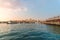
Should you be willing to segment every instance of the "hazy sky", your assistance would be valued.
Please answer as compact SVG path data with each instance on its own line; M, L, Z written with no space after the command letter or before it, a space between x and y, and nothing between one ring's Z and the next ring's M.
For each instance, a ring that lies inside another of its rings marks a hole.
M60 15L60 0L0 0L0 20L6 20L15 19L19 19L32 18L30 17L34 18L38 18L45 19L51 17Z

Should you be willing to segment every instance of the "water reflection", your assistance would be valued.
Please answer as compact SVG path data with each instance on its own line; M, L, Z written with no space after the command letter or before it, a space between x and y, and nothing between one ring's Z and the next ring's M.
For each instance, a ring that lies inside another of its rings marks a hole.
M10 25L4 24L0 24L0 34L2 34L10 32L11 28L10 30Z
M54 25L47 25L49 31L57 34L60 34L60 26Z
M38 24L0 24L0 33L3 33L12 32L16 31L14 32L20 32L24 30L25 31L36 31L49 32L59 34L60 34L60 26L59 26L54 25L56 26L52 25Z
M0 24L0 40L38 40L36 39L41 40L59 40L60 38L60 30L59 32L60 28L59 26L48 25L42 24Z

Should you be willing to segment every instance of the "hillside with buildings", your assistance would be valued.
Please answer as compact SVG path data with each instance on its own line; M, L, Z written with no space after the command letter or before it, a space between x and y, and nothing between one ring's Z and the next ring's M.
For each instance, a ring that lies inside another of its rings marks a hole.
M42 23L48 24L55 25L60 25L60 16L56 16L56 17L49 18Z

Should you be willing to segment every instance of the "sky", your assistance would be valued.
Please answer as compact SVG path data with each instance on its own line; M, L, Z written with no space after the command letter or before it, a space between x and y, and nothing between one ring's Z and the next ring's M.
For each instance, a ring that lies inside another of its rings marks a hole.
M60 0L0 0L0 21L7 20L21 19L34 18L42 19L46 19L51 17L58 16L60 15Z

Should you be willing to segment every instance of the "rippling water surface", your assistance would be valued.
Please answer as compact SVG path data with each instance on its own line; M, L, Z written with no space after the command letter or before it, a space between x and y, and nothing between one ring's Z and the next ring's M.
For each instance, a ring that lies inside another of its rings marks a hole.
M60 26L47 25L41 24L0 24L0 40L60 40Z

